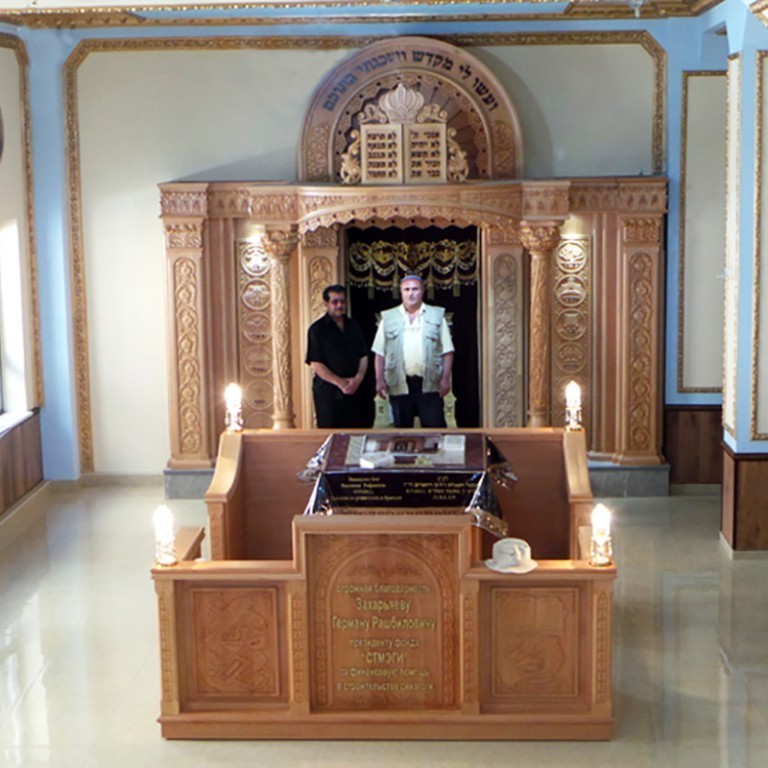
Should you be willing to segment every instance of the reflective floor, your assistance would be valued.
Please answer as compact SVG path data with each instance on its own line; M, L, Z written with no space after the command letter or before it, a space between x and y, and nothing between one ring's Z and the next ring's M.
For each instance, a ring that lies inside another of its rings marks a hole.
M607 501L615 513L614 538L619 574L615 594L614 697L617 726L615 740L605 743L507 742L163 742L158 726L159 664L154 592L149 572L153 555L152 511L162 500L162 485L47 488L0 523L0 767L150 768L173 765L281 768L285 766L392 767L427 766L578 766L714 768L765 768L768 764L768 558L731 561L719 542L719 498L712 496ZM202 501L170 502L179 525L206 522Z

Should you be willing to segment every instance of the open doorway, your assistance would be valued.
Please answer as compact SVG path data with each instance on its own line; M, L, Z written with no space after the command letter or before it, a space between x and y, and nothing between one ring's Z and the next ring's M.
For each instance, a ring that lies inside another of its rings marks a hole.
M455 414L457 427L478 427L481 421L480 374L478 231L476 227L408 227L368 228L350 227L346 228L345 247L346 280L349 293L349 313L362 324L369 347L373 341L381 312L400 303L400 280L407 274L417 274L423 278L426 290L425 302L445 308L455 348L453 375L453 393L456 399ZM366 402L370 402L370 421L372 425L375 414L375 385L372 359L365 383Z

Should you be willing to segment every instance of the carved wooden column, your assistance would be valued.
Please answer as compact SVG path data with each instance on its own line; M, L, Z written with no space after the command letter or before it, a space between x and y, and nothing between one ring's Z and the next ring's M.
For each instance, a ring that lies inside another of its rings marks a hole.
M320 227L304 233L299 246L299 289L300 293L299 314L303 336L303 343L306 343L306 328L326 312L321 294L326 286L343 282L340 258L338 233L334 227ZM302 387L301 396L301 417L300 424L302 428L315 428L314 407L312 392L312 374L309 366L303 366L304 372L301 378Z
M560 232L558 224L554 222L539 222L531 223L523 222L520 229L521 241L531 255L530 329L529 374L529 427L541 427L550 425L550 354L551 350L550 327L550 262L554 251L560 240Z
M298 242L298 235L295 229L272 229L268 228L264 237L264 248L270 260L272 307L272 335L274 375L273 381L274 395L273 429L294 429L294 417L292 391L291 333L290 308L290 260Z
M497 226L483 228L480 270L484 310L481 314L482 330L485 352L482 357L483 403L483 424L487 426L508 427L522 427L526 421L525 378L526 367L525 354L525 326L527 314L525 304L525 258L516 226Z
M663 214L640 213L620 216L622 239L620 277L622 295L620 305L624 309L619 315L621 372L620 411L622 418L620 425L616 459L621 464L652 465L661 463L661 419L663 390L662 371L663 350L661 332L663 314L662 277L662 252Z
M204 243L204 222L207 215L207 184L202 184L174 185L173 191L162 188L162 214L166 238L169 339L173 342L169 346L170 426L171 452L169 467L180 469L196 469L210 466L207 366L207 348L203 265Z

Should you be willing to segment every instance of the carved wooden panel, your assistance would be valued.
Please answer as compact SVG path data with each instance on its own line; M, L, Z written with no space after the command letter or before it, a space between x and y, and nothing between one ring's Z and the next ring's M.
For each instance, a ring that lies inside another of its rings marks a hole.
M278 595L277 588L273 586L257 586L225 588L197 588L193 586L189 588L188 605L194 622L193 635L190 639L190 653L194 661L194 676L187 680L189 701L214 698L241 699L252 701L280 700L286 697L281 689L282 661L280 657Z
M574 182L570 204L602 210L570 217L564 227L568 239L556 258L547 251L548 276L542 282L529 278L521 248L523 238L530 252L536 254L536 239L543 241L537 258L543 258L550 232L554 249L558 227L545 218L526 222L522 214L567 216L569 182L521 182L423 187L313 187L225 183L204 185L207 193L190 196L190 184L163 185L163 211L203 210L206 200L230 222L216 230L220 235L259 228L281 236L276 243L289 249L272 263L254 239L211 250L212 219L195 222L165 217L169 275L172 467L195 467L212 460L216 411L207 410L220 399L215 388L239 375L244 394L244 420L249 427L293 426L292 403L301 403L297 419L305 427L312 426L310 376L303 376L303 336L314 317L322 313L319 291L340 275L337 229L352 221L357 226L477 226L481 233L482 327L483 423L488 426L523 425L528 404L537 406L543 424L561 422L562 383L573 378L583 384L584 416L592 452L621 463L656 464L660 463L660 346L663 209L666 189L665 181L633 178ZM234 259L237 252L237 280L217 267L216 258ZM534 322L529 325L524 299L531 288L536 296ZM539 365L529 366L527 343L534 361L545 360L553 374L541 378ZM297 266L290 246L298 232L302 238ZM237 343L220 330L233 327L237 321ZM232 322L216 323L223 311L231 312ZM590 373L589 360L600 361ZM554 404L554 419L545 418ZM276 287L285 298L276 301Z
M654 290L653 261L649 253L638 253L631 257L629 267L629 328L630 358L628 387L629 407L628 448L632 451L653 453L654 449L653 440L655 436L652 431L653 417L652 399L655 395L656 360L653 355L658 346L655 342L655 329L657 321L654 310Z
M308 589L310 605L310 644L313 649L312 708L319 710L449 709L458 707L459 671L457 537L445 535L391 535L382 533L375 535L308 537Z
M244 424L253 428L268 428L272 426L273 397L273 373L270 268L270 262L262 243L257 240L250 241L244 240L238 243L239 281L239 300L237 305L239 314L240 384L243 394L242 405Z
M492 400L492 423L496 426L521 426L524 420L523 385L525 365L524 352L524 329L521 321L522 277L519 257L509 253L500 253L493 262L491 297L495 310L492 322L492 356L494 363L490 370L493 378L492 390L489 394Z
M408 36L378 41L352 54L326 75L314 94L304 122L299 174L302 180L312 182L340 181L343 176L342 159L360 125L360 114L377 103L382 93L403 85L424 96L426 101L438 103L445 110L448 132L461 137L461 151L466 153L469 177L477 179L516 178L522 167L521 132L515 111L505 91L491 70L469 52L442 41L424 37Z
M611 592L616 568L592 569L582 562L540 559L534 572L515 575L492 572L479 559L479 539L465 516L296 516L293 522L293 560L194 562L195 553L182 554L176 567L153 569L159 607L163 687L161 723L165 738L551 739L607 739L613 734L611 694ZM241 467L231 474L229 499L241 497L237 490L252 474ZM227 455L242 435L226 435ZM520 442L529 443L527 430L518 430ZM251 433L253 439L287 432ZM578 447L586 464L584 441Z
M589 390L593 379L591 370L592 352L592 285L591 242L588 237L564 239L555 250L553 263L551 329L552 336L551 399L552 423L557 426L565 424L565 408L564 391L569 382L573 380L580 386L582 394L582 423L589 432L591 403Z
M177 416L176 433L172 436L178 447L178 454L187 457L198 458L208 452L204 432L204 336L202 312L200 258L195 256L181 256L173 260L170 267L170 288L173 298L174 324L176 341L174 374L177 396Z
M494 642L494 655L491 668L490 693L492 697L514 700L528 698L533 694L540 696L572 697L578 695L578 656L579 650L578 591L572 588L552 589L523 589L495 587L491 594L491 631Z

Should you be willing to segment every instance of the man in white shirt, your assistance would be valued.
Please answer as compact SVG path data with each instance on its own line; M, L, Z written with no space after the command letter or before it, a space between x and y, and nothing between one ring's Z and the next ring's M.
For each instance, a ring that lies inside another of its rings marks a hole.
M423 304L424 286L422 278L416 275L407 275L401 282L402 305L383 312L372 349L375 354L376 392L382 397L389 395L395 427L411 428L415 418L418 414L422 428L446 428L443 399L450 390L454 348L445 317L445 309Z

